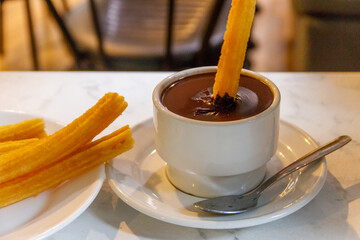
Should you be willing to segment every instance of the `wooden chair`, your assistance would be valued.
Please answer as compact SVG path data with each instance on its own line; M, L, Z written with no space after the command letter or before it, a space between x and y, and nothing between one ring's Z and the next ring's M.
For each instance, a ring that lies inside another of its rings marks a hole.
M25 1L26 16L29 34L29 37L31 49L32 59L34 71L39 69L38 57L37 54L37 50L34 33L33 26L33 21L31 13L30 2L30 0L25 0L24 3ZM5 50L4 49L4 30L3 25L4 21L3 16L3 5L5 1L6 0L0 0L0 54L4 54Z
M175 69L191 62L192 66L206 64L212 49L221 46L226 26L226 20L231 1L217 0L150 0L104 0L98 1L89 0L69 11L63 18L56 13L56 9L51 9L69 43L69 45L77 60L81 61L91 53L97 53L107 69L120 69L113 64L118 60L122 61L120 67L130 61L140 61L142 69L152 63L157 66L147 70L168 70ZM46 0L50 9L54 7L50 0Z
M29 39L31 48L31 52L33 68L35 70L39 70L39 62L38 58L37 49L36 38L34 32L33 18L31 9L30 0L25 0L24 2L26 13L26 18L29 36ZM4 3L9 1L1 0L0 1L0 53L2 56L5 52L4 45L4 30L3 7ZM61 0L61 2L65 11L68 11L68 6L66 0Z

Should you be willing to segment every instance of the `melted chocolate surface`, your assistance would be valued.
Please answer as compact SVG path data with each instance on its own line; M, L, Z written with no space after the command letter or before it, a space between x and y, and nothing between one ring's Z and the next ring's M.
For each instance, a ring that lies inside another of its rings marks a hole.
M214 83L215 73L207 73L188 77L178 80L163 90L161 100L163 105L173 112L177 114L188 118L205 121L230 121L242 119L250 117L260 113L269 107L273 101L274 96L270 88L265 84L255 79L245 76L241 76L240 82L235 105L227 109L220 109L214 104L214 100L212 94L212 87Z

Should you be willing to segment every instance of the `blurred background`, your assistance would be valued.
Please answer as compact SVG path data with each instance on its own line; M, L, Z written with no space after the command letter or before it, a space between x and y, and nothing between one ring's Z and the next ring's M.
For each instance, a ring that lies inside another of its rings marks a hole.
M72 70L159 71L166 70L175 71L190 67L217 64L226 23L226 17L230 6L231 0L75 0L0 0L0 71L68 71ZM360 71L360 0L258 0L257 9L247 53L245 67L257 71Z

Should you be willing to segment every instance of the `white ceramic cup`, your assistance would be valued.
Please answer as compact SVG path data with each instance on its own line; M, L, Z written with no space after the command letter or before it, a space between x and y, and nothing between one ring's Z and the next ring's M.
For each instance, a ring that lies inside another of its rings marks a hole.
M212 197L244 193L254 188L263 180L266 170L266 164L276 152L279 128L280 98L280 93L275 84L263 76L248 70L243 70L241 74L261 81L270 88L274 96L272 104L264 111L254 116L240 120L221 122L195 120L181 116L170 111L161 103L161 96L165 88L174 82L186 77L200 74L216 72L217 67L201 67L181 71L166 78L156 86L153 92L155 140L155 146L158 154L167 164L166 169L168 177L173 185L184 192L201 197Z

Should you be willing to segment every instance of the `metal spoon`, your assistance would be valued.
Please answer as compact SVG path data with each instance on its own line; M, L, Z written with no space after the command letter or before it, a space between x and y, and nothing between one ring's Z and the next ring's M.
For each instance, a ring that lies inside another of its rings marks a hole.
M329 143L320 147L313 151L307 154L283 169L251 191L247 193L240 195L234 195L212 198L194 203L195 207L201 210L218 214L236 214L244 212L249 210L255 207L262 192L267 188L279 180L292 173L314 162L324 156L336 150L351 141L351 138L348 136L341 136Z

